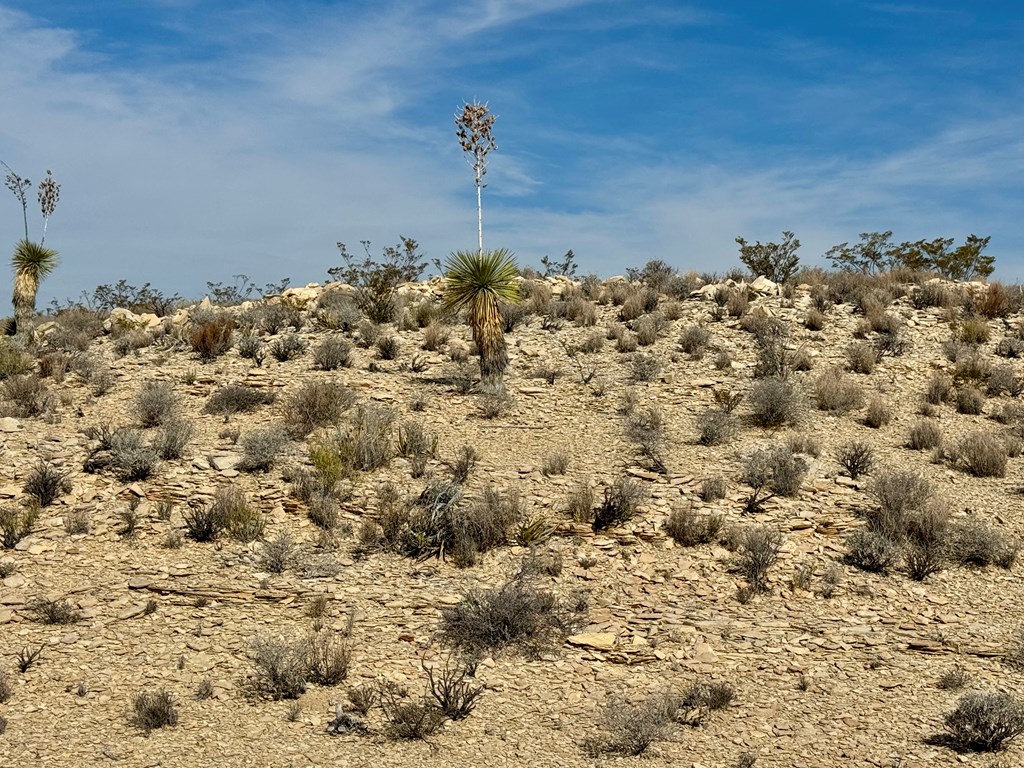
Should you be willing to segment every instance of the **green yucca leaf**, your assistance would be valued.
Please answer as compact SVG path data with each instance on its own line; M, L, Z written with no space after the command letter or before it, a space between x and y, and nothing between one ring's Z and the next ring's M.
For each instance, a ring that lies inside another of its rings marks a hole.
M58 263L58 253L54 250L23 238L17 243L11 263L16 275L26 277L37 284L52 272Z

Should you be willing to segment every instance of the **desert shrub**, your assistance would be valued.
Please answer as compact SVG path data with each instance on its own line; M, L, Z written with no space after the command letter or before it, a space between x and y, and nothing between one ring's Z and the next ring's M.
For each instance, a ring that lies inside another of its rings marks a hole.
M671 514L664 526L666 532L678 545L688 547L711 543L716 540L724 524L724 516L716 513L702 513L689 509L676 509Z
M936 683L937 687L942 690L959 690L966 686L972 678L962 666L956 665L942 673Z
M131 715L130 720L132 724L148 733L155 729L177 725L179 716L172 695L163 688L155 692L143 691L136 694L132 697Z
M952 306L954 302L954 297L950 291L939 282L926 282L915 290L911 295L911 301L915 308L922 309L932 307L947 308Z
M728 442L735 437L737 430L735 420L732 415L726 412L715 410L705 410L697 416L698 436L698 443L707 446L720 445Z
M154 447L146 442L141 430L130 427L123 427L113 431L109 438L109 459L112 467L124 480L145 480L152 475L158 464L159 457Z
M665 329L667 323L664 317L660 314L655 314L651 315L645 315L638 319L634 324L633 329L636 334L637 340L639 346L650 346L654 344Z
M968 315L962 319L955 329L955 338L962 343L969 345L979 345L988 342L990 337L990 330L988 324L984 318L976 315Z
M281 574L294 563L298 549L292 537L286 532L280 532L277 536L270 540L263 542L259 558L259 568L270 573Z
M357 325L362 318L362 314L354 301L341 291L335 290L324 290L319 296L313 315L318 324L329 330L348 331L354 330Z
M437 670L430 667L425 667L428 680L429 693L445 716L454 721L465 719L471 714L484 690L483 685L474 685L466 679L470 676L470 667L463 663L454 663L449 659Z
M596 498L592 486L587 482L580 482L568 492L566 504L566 511L573 520L579 522L590 522L593 518L593 510L596 502Z
M63 495L71 491L71 484L68 472L62 470L46 460L40 460L29 472L23 487L24 492L41 508L49 506Z
M1024 708L1009 694L1002 692L987 692L973 691L963 695L958 701L955 709L945 716L944 723L951 743L960 749L983 752L992 752L1001 750L1005 743L1024 732Z
M244 542L252 542L262 537L266 524L265 515L249 503L241 489L232 485L218 488L211 506L210 514L222 522L223 529L236 540Z
M247 680L247 689L253 695L276 700L297 698L305 692L308 680L309 668L306 644L300 641L289 641L261 633L252 640L250 647L250 658L254 669Z
M318 428L337 423L341 418L342 414L354 404L355 396L351 389L339 383L328 381L307 381L294 392L286 401L283 415L287 430L295 438L305 437Z
M878 354L876 349L872 345L861 342L857 342L848 346L847 353L847 358L851 372L863 374L869 374L873 372L875 366L878 362Z
M949 377L937 372L929 379L924 395L925 401L930 404L935 405L940 405L950 399L951 394L953 387L953 382Z
M272 340L268 347L270 354L279 362L285 362L296 358L304 354L307 348L307 344L301 337L294 333L290 333Z
M948 561L949 553L948 531L949 519L948 512L942 504L933 503L916 513L905 518L903 533L904 539L904 559L908 574L913 580L921 581L942 569Z
M649 462L653 470L663 472L665 468L663 453L665 440L664 415L663 411L657 405L633 410L626 419L626 435L628 439L637 444L641 456Z
M826 321L826 315L821 311L813 307L805 316L804 325L808 330L819 331L824 328Z
M423 697L415 701L403 701L401 695L391 686L382 686L379 696L382 713L387 723L386 730L388 736L394 739L409 740L422 740L435 733L445 721L445 715L434 701Z
M880 473L875 479L871 491L879 508L868 513L868 519L872 529L897 541L906 538L906 528L908 516L925 508L934 495L934 490L930 481L920 474L910 471L888 471Z
M820 375L815 383L815 399L819 409L836 413L845 413L863 406L864 400L863 392L858 384L847 379L845 375L837 369L832 369Z
M68 372L72 369L73 361L72 357L68 354L63 352L51 352L40 356L38 360L39 368L39 374L41 378L51 378L58 383L63 382Z
M660 362L656 356L652 354L637 353L632 356L630 371L632 380L638 382L644 382L653 381L660 374L662 367Z
M467 444L460 447L458 452L453 460L446 462L451 474L452 481L457 484L465 483L479 459L479 453L471 446Z
M220 387L209 397L204 407L204 413L228 415L243 412L250 412L255 410L259 407L274 402L275 396L273 392L241 384L228 384Z
M352 344L345 339L337 336L327 336L315 348L313 352L314 367L319 370L330 371L350 366L351 360Z
M253 360L258 367L262 365L266 355L266 344L255 336L248 334L243 334L239 339L237 345L238 354L243 359Z
M559 451L544 458L541 469L543 475L547 476L558 475L564 475L567 470L569 463L569 457L567 453Z
M1003 365L993 367L985 384L986 394L990 397L995 397L1008 392L1015 397L1021 393L1022 383L1013 366L1009 365Z
M380 336L381 328L375 323L369 320L362 320L357 327L358 341L359 346L368 349L374 345Z
M65 599L56 599L40 598L29 602L28 609L36 620L41 623L51 625L67 625L81 621L81 612Z
M768 429L773 429L788 425L794 425L799 421L801 414L801 400L790 383L778 378L765 378L755 383L748 397L752 412L752 420L755 425Z
M0 384L0 393L8 403L6 407L8 414L20 418L30 418L42 415L53 408L54 402L49 391L41 379L34 374L12 375Z
M908 447L914 450L930 450L942 445L942 433L940 427L932 420L923 419L916 422L910 428L908 439Z
M1000 356L1013 359L1024 357L1024 339L1016 336L1008 336L1001 339L995 347L995 353Z
M624 332L616 338L616 350L621 353L632 353L636 352L638 345L636 335L628 332ZM642 356L648 359L653 359L653 356Z
M621 478L612 485L605 488L602 502L595 511L592 526L595 531L604 530L625 523L634 517L640 504L647 495L643 487L637 480L631 478Z
M991 375L991 362L980 354L970 354L957 358L953 376L954 382L960 386L970 385L979 387Z
M976 431L969 434L959 441L953 451L954 462L963 470L977 477L1002 477L1006 474L1007 456L1007 449L1005 443L998 438L980 431Z
M698 494L699 498L704 502L708 503L725 498L727 487L724 477L718 476L705 478L702 482Z
M140 424L144 427L152 427L161 425L176 409L176 398L172 384L168 382L158 382L148 381L143 383L136 397L136 409Z
M579 348L582 353L590 354L600 352L604 347L604 338L602 333L594 331L581 344Z
M0 381L29 373L33 368L33 359L26 351L0 337Z
M367 472L386 466L394 455L391 439L396 415L392 410L373 406L360 405L351 412L348 419L331 434L328 444L336 452L343 468L348 472L360 471Z
M343 243L337 243L343 265L327 270L332 277L338 278L356 289L355 299L358 306L374 323L387 323L395 318L398 308L398 289L401 284L418 280L426 265L418 251L418 244L415 240L401 236L399 244L384 248L380 260L371 256L368 241L363 241L365 258L358 260L348 252Z
M212 503L207 505L196 502L190 504L182 510L182 518L186 528L187 536L197 542L209 542L215 540L223 531L226 525L223 515L223 508Z
M972 387L959 387L956 392L956 405L958 413L969 415L981 415L984 404L984 397L980 391Z
M598 737L589 737L583 740L583 748L591 755L612 754L631 756L641 756L653 743L671 739L675 729L674 719L676 707L668 695L661 695L639 702L632 702L616 697L609 699L602 708L601 719L605 735Z
M21 508L5 505L0 507L0 544L6 549L13 549L17 543L29 535L32 531L38 519L39 513L38 508L34 506Z
M243 452L243 456L237 467L247 472L268 472L275 464L281 452L288 443L288 436L285 430L276 426L254 430L243 436L240 441Z
M856 481L861 475L870 472L874 464L874 451L868 443L861 441L854 441L842 445L836 449L835 458L846 471L849 476Z
M400 346L397 337L386 335L379 338L376 343L377 352L380 359L385 360L394 360L399 356Z
M566 303L565 312L566 318L581 327L589 327L595 325L597 320L597 313L595 305L581 296L575 296Z
M764 318L749 324L754 340L757 356L754 372L754 378L786 378L793 369L793 355L788 348L790 337L790 328L777 318Z
M973 519L969 519L951 526L951 552L954 559L963 564L985 567L994 564L1004 568L1011 568L1016 559L1020 546L1016 539L981 521Z
M861 529L853 532L846 539L847 550L844 556L845 562L862 570L877 573L887 573L895 564L899 558L900 548L898 544L888 537L875 531Z
M694 359L700 359L704 354L711 339L711 333L706 329L697 325L691 325L683 330L679 342L680 350L689 355Z
M234 318L226 314L215 314L208 319L204 319L194 325L189 334L189 341L193 350L203 362L209 361L221 356L231 349L232 343L232 336L235 326Z
M892 419L892 412L887 403L882 398L876 397L871 399L868 405L864 421L867 426L877 429L890 423Z
M585 625L588 610L581 598L564 600L523 577L514 577L498 588L487 589L473 588L466 592L459 603L443 610L439 631L441 641L471 659L507 651L515 651L534 656L545 650L560 645L565 638Z
M777 495L791 497L798 494L808 467L804 460L794 455L790 449L781 447L761 449L750 455L744 464L744 481L756 491L766 489Z
M768 591L768 575L771 568L777 563L783 542L783 538L780 531L759 525L745 527L739 534L737 554L733 565L746 581L747 587L752 594L762 594Z

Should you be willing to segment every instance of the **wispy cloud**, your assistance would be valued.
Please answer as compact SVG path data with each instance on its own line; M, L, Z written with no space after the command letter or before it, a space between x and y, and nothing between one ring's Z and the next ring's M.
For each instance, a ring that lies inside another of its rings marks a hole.
M0 87L9 119L0 124L0 157L33 179L51 166L65 190L48 238L64 255L63 265L43 286L48 295L66 296L121 277L195 295L209 281L245 272L261 283L287 275L298 281L322 279L336 257L334 241L393 243L400 234L414 237L437 258L476 241L473 180L453 136L452 116L464 98L489 98L500 118L484 196L486 242L513 248L528 264L573 248L586 270L612 274L651 258L664 258L679 267L721 271L736 262L734 238L775 239L783 229L796 229L808 259L861 231L893 229L899 238L993 233L992 250L1012 274L1024 239L1017 230L1018 180L1024 165L1024 111L1012 104L991 105L975 119L943 117L898 133L891 128L889 100L912 99L912 82L867 108L873 89L852 68L841 82L796 82L792 93L775 95L754 57L767 54L735 48L727 34L656 49L630 44L605 30L636 28L617 2L354 3L296 5L292 14L240 4L211 24L201 3L153 1L166 15L158 20L201 42L203 57L145 57L145 67L127 63L92 42L97 33L63 29L0 2ZM721 21L710 13L668 2L650 11L684 35ZM775 53L790 66L817 67L809 58L847 55L795 34ZM840 129L824 121L836 113L861 137L874 131L886 140L839 149L816 146ZM21 217L14 200L0 201L0 239L15 240ZM704 77L715 78L711 91L696 91ZM565 36L591 46L554 45ZM682 55L706 59L697 71ZM661 28L647 26L643 41Z

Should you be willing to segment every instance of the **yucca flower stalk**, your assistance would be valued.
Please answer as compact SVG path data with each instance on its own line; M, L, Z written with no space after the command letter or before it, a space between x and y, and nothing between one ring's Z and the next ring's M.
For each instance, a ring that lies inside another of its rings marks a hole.
M5 178L5 184L11 191L19 201L23 209L24 235L24 239L28 241L27 206L27 190L31 188L31 182L27 179L21 177L3 161L0 162L7 171Z
M484 186L482 179L486 172L486 164L487 154L497 147L491 132L496 117L489 112L489 106L475 101L465 104L461 113L456 114L457 135L462 149L468 155L467 160L474 170L477 196L478 216L478 250L483 253L482 218L482 190Z
M444 292L443 309L447 311L467 310L469 323L480 359L481 382L487 386L499 384L508 365L507 349L504 337L504 326L500 310L501 302L516 304L521 300L517 278L518 273L513 254L505 248L494 251L459 251L451 254L446 262L444 274L446 281Z

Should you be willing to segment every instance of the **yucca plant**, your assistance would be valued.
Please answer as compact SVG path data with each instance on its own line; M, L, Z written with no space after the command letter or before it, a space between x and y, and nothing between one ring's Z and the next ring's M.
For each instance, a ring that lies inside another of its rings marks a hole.
M446 284L444 294L443 308L446 312L466 309L480 360L481 381L486 385L493 385L500 382L509 362L504 335L504 325L500 310L501 303L516 304L521 299L517 279L517 267L512 253L505 248L493 251L461 251L451 254L445 266Z
M38 199L43 220L41 240L37 244L29 239L27 216L27 190L31 188L31 182L15 173L10 167L3 163L7 171L5 183L22 206L25 231L25 237L17 243L12 260L14 275L13 303L17 333L24 338L35 314L36 297L40 282L56 267L58 259L57 252L44 246L48 222L56 207L60 194L60 185L54 180L51 171L47 170L46 178L38 185Z

